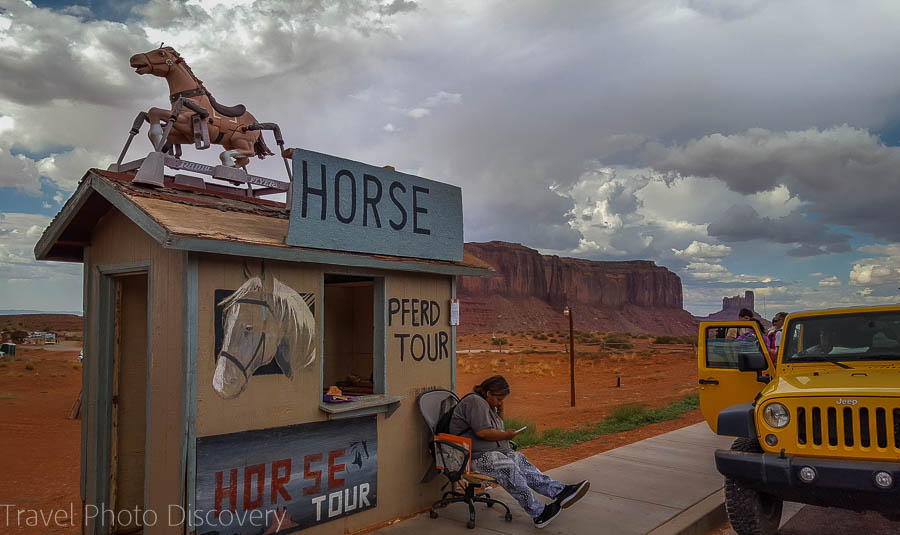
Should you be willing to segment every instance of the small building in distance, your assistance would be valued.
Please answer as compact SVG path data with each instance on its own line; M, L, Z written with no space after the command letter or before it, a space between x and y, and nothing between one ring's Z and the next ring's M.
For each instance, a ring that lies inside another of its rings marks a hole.
M57 337L56 333L39 331L29 333L24 342L26 344L34 345L57 344Z

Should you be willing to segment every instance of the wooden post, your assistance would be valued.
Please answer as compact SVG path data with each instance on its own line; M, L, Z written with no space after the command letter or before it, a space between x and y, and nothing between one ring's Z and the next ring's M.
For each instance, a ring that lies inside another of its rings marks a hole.
M569 351L570 357L570 406L575 408L575 361L574 338L574 329L573 312L570 307L566 306L565 311L565 315L567 315L569 319L570 343Z

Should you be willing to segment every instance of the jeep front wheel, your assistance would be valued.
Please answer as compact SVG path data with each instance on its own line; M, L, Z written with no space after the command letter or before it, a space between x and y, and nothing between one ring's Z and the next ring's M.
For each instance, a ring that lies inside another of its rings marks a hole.
M745 486L740 479L732 478L725 478L725 502L727 515L733 528L738 535L773 535L777 533L781 518L783 504L782 500L770 495ZM740 438L735 440L730 450L747 452L762 453L762 449L755 439Z

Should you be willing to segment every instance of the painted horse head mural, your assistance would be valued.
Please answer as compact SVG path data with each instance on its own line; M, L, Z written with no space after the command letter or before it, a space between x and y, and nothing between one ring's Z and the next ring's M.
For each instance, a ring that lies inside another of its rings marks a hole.
M146 114L151 127L148 135L158 151L162 147L163 125L174 115L178 115L165 141L170 145L193 144L195 140L194 112L201 109L207 116L202 117L208 132L209 142L220 145L226 150L220 155L224 166L246 166L252 156L264 157L273 154L265 144L255 119L246 109L244 105L226 106L219 104L192 71L188 65L174 48L166 46L143 53L132 55L129 63L138 75L148 74L165 78L169 86L170 100L174 109L151 108Z
M221 349L218 354L212 381L213 388L222 398L229 399L238 396L245 388L252 375L257 369L274 361L285 376L291 379L296 369L309 367L316 359L315 321L311 308L314 298L312 294L304 297L269 274L263 265L260 276L251 276L245 265L246 282L221 302L224 334Z

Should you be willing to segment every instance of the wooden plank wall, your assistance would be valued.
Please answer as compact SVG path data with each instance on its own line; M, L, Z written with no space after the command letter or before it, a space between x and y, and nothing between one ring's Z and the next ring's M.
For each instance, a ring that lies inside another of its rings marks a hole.
M430 336L433 344L435 333L444 332L449 339L449 303L452 279L446 276L358 270L327 266L266 261L265 267L278 279L300 293L313 292L316 296L315 316L320 337L323 329L323 312L330 309L322 306L322 278L326 272L385 277L386 297L425 299L439 303L441 314L435 325L412 325L408 315L404 325L396 315L393 324L385 329L387 340L387 394L405 396L399 408L388 418L378 415L378 504L375 509L338 519L301 531L308 535L337 534L354 531L426 508L440 496L440 487L445 483L438 478L426 485L418 483L430 464L426 446L427 431L415 403L418 394L428 388L450 388L452 359L449 354L434 360L424 358L417 360L410 356L407 337L404 360L400 360L401 342L394 334ZM244 259L215 255L201 255L199 259L198 391L196 432L199 437L256 429L277 427L323 420L327 418L320 408L322 358L318 358L309 369L295 370L292 380L279 375L252 376L244 392L234 399L223 399L212 388L215 358L214 351L215 289L236 290L244 281ZM250 272L259 273L259 261L249 260ZM448 353L453 344L447 342Z
M325 419L318 407L320 398L319 367L321 360L318 355L314 364L307 369L294 369L292 380L280 375L252 375L245 389L238 397L224 400L212 387L212 380L215 369L215 289L236 290L245 282L243 258L203 254L199 261L199 322L197 368L198 379L196 436L200 437L254 429L270 428ZM317 325L321 316L320 270L317 266L272 262L266 262L265 267L273 276L299 293L315 293L315 313ZM250 259L249 266L253 275L259 274L261 262Z
M167 514L169 504L182 504L183 484L181 477L182 411L182 386L183 360L181 347L182 341L182 266L184 256L183 252L164 249L122 214L113 210L99 220L92 236L90 263L86 268L91 270L91 296L97 299L99 284L94 269L98 266L118 265L149 261L152 265L149 276L150 316L149 359L147 367L146 466L144 485L145 506L161 515ZM156 526L147 528L144 534L181 533L182 529L177 526L168 527L166 522L160 522ZM102 326L97 318L92 316L88 321L93 334L97 334ZM87 442L89 454L97 449L96 439L89 436ZM106 417L93 411L91 429L96 430L97 418ZM91 398L95 398L99 385L91 384ZM88 496L92 496L96 489L88 479ZM87 474L93 474L97 468L88 461Z
M449 320L450 276L368 271L269 261L266 266L274 276L300 293L315 293L317 326L322 336L322 274L341 272L385 277L386 298L435 300L442 310L436 325L413 325L408 315L405 324L397 314L386 331L387 341L386 368L388 394L406 398L390 418L378 415L379 459L378 508L303 531L312 535L359 530L370 525L426 508L439 494L440 480L422 486L419 481L429 464L425 442L426 430L414 402L418 394L429 387L450 387L452 358L434 348L440 332L450 334ZM183 364L183 285L184 253L162 248L121 214L113 210L99 221L92 238L88 284L93 301L88 309L95 310L99 285L93 269L98 266L149 261L150 333L147 394L145 505L163 515L171 504L183 504L182 458ZM215 289L237 289L244 281L242 258L206 254L199 257L197 385L197 437L325 420L325 414L319 408L322 358L320 354L311 368L295 370L292 381L278 375L254 376L240 397L226 401L213 391ZM430 339L432 357L414 358L410 351L411 337L418 334ZM161 522L144 530L147 535L182 533L182 528ZM100 329L100 320L93 315L85 321L94 341ZM94 432L100 415L87 408L88 428ZM86 386L90 396L96 396L96 374L93 370ZM96 493L95 483L89 476L85 484L88 497ZM85 440L89 452L97 446L96 439L89 435ZM92 475L96 469L88 455L85 471ZM260 263L250 260L251 271L258 272ZM402 340L395 335L410 335Z

